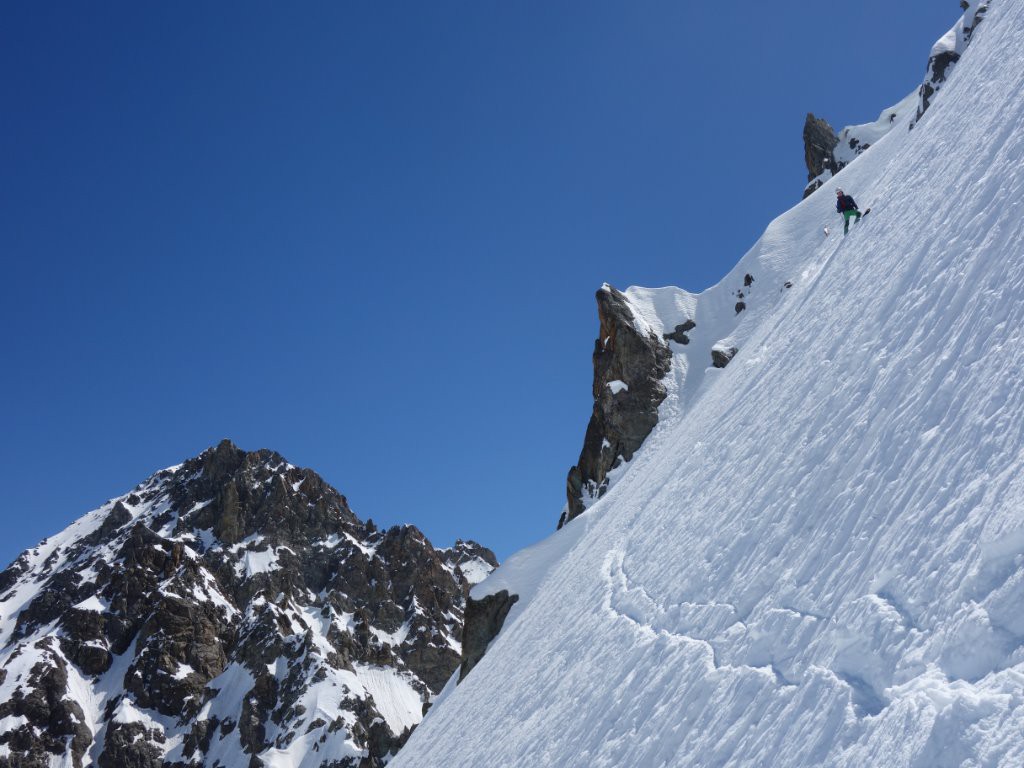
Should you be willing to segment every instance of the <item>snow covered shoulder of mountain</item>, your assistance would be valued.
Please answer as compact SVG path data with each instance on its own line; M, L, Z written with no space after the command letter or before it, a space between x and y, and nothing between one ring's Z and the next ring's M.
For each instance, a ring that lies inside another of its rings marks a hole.
M171 767L378 768L397 751L460 663L463 613L469 589L497 566L493 553L472 541L458 541L454 547L436 550L413 525L381 530L353 515L345 498L310 470L295 467L271 451L244 452L226 441L179 466L164 470L21 555L0 577L0 765L4 768Z
M675 289L622 291L640 327L671 334L681 315L695 324L684 343L668 340L671 357L656 426L606 490L581 514L472 589L474 600L502 592L520 596L481 660L423 721L389 768L715 766L943 768L1024 766L1024 287L1024 3L992 2L963 56L914 131L890 131L815 194L778 218L720 284L698 295ZM833 191L839 184L873 212L845 236L822 229L836 220ZM714 348L736 350L725 369L711 363Z

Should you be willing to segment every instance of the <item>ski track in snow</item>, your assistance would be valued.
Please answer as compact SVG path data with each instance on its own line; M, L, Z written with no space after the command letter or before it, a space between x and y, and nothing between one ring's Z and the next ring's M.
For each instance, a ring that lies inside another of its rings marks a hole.
M697 324L688 346L672 345L674 360L659 424L613 487L578 520L509 562L530 573L499 572L473 590L476 596L523 581L530 587L480 664L427 717L391 766L643 768L669 766L891 766L895 768L1013 767L1024 762L1024 316L1024 5L999 1L977 31L971 47L914 131L892 131L818 192L779 218L722 283L698 296L674 289L626 291L645 324L657 332L690 314ZM839 227L824 239L821 222L831 222L837 183L874 211L844 238ZM708 349L729 341L741 350L725 370L709 370ZM747 272L756 278L744 313L735 315L733 294Z

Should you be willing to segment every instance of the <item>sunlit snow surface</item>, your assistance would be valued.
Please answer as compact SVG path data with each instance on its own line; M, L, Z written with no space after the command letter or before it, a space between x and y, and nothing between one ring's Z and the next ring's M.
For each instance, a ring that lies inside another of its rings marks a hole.
M457 767L866 766L921 768L1024 766L1024 98L1024 3L994 3L969 50L914 131L892 131L824 188L778 219L721 284L698 296L670 290L627 292L646 323L670 323L689 307L697 324L687 347L677 346L659 426L609 493L563 531L512 558L473 594L521 586L525 595L482 661L426 718L390 768ZM838 183L873 212L846 237L821 233L835 219L833 190ZM709 347L726 339L741 351L725 370L710 370ZM756 278L745 312L735 316L733 295L747 272Z

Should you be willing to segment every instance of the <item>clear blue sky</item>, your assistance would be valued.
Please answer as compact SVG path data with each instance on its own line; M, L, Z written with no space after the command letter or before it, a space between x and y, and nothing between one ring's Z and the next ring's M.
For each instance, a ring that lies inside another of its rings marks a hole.
M356 513L385 525L414 522L438 545L471 536L505 556L553 531L563 502L565 473L577 458L591 406L591 350L597 327L593 293L601 283L705 287L723 276L773 218L799 200L805 180L801 128L808 109L837 125L871 120L921 82L930 46L960 14L956 0L863 0L854 7L828 2L467 2L7 3L0 31L0 315L4 330L0 456L4 561L151 474L228 436L245 449L274 448L296 464L314 468L348 497Z

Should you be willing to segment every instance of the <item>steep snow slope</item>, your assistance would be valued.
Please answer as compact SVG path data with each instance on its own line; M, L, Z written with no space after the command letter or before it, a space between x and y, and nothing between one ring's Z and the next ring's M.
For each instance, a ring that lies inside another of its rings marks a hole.
M473 591L527 587L483 661L427 716L391 767L434 766L907 766L1024 766L1024 344L1024 3L994 3L974 42L914 131L890 133L818 193L780 217L720 285L698 296L668 289L628 293L650 323L681 310L695 312L699 337L674 351L671 391L656 429L608 494L552 538L520 554ZM838 183L875 211L848 236L822 237ZM725 370L708 370L708 345L722 342L740 350ZM735 316L732 295L747 272L758 278L747 311Z

